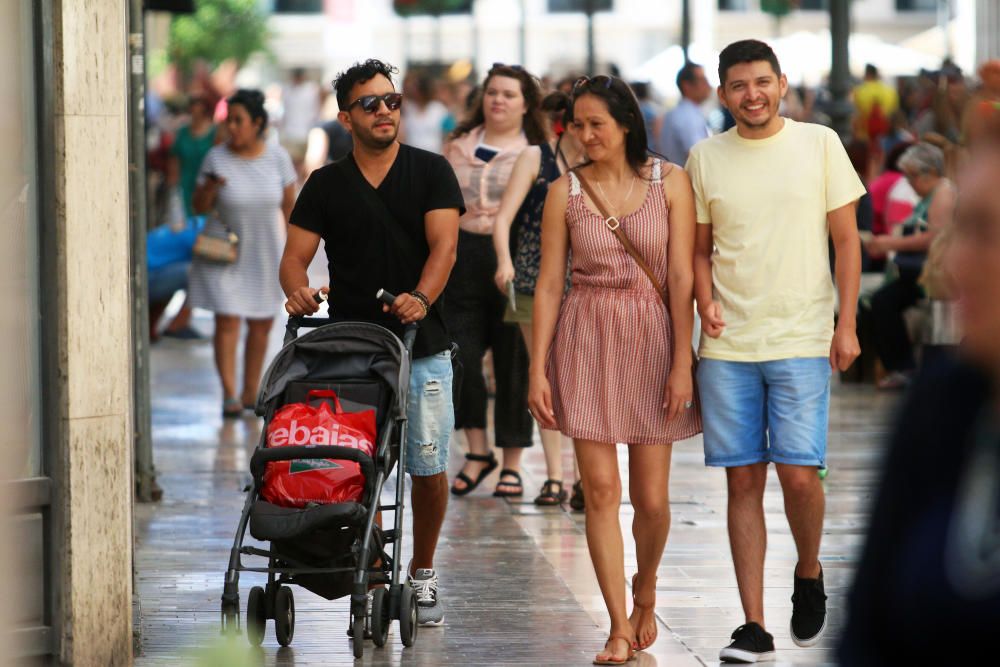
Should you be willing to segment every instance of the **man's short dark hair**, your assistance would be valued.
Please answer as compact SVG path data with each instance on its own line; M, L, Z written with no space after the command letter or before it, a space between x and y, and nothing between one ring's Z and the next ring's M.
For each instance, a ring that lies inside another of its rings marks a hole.
M879 72L876 66L872 64L866 64L864 74L866 78L879 78Z
M697 78L697 71L704 68L700 65L691 61L687 61L679 71L676 76L676 85L683 95L683 90L682 83L686 83L690 84L695 82Z
M356 63L346 70L335 77L333 84L339 109L345 112L350 102L350 92L355 85L364 83L381 74L392 82L393 74L398 73L398 68L376 59L369 59L361 63Z
M781 69L776 55L769 45L759 40L748 39L731 43L723 49L719 56L719 77L722 87L726 84L728 71L731 67L740 64L761 61L767 61L777 76L781 77Z

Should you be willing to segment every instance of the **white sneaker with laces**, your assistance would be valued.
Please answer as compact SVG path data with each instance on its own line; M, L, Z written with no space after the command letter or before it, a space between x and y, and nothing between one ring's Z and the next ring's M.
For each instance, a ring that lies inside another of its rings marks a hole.
M434 569L426 568L418 568L413 575L408 575L407 579L409 584L413 589L416 595L417 601L418 624L422 626L438 626L443 624L444 610L438 596L438 575Z

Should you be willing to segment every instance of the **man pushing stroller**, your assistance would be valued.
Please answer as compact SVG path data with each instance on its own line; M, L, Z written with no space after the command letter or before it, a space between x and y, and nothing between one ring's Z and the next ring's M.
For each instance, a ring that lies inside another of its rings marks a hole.
M331 317L336 320L364 321L384 326L401 338L406 324L419 322L410 376L405 469L412 477L413 555L406 575L418 598L418 620L421 625L442 625L444 612L439 596L434 556L447 505L449 442L453 427L451 344L442 315L441 296L455 261L460 217L465 207L456 176L444 157L397 142L402 95L396 92L391 76L398 70L376 59L353 65L333 81L340 112L337 119L353 136L354 148L346 157L313 172L302 189L292 213L280 273L280 283L288 299L285 310L291 315L310 315L318 310L316 294L328 291ZM309 287L307 269L317 251L320 239L324 239L332 289ZM381 288L398 295L391 307L381 305L374 296Z

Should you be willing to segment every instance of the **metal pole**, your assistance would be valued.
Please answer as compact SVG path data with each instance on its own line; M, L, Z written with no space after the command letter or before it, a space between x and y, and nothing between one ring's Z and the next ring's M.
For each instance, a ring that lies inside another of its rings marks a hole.
M586 67L588 76L593 76L596 70L595 57L595 51L594 28L593 24L594 6L593 0L585 0L585 10L587 18L587 60Z
M526 13L526 0L520 0L520 14L519 37L519 64L526 66L526 46L527 39L526 30L527 26Z
M843 138L849 137L851 130L850 124L851 106L848 97L850 81L849 62L850 6L850 0L831 0L830 7L831 57L830 90L833 100L830 110L833 129Z
M690 0L683 0L682 5L681 36L681 46L685 63L689 62L689 49L691 38L690 4Z
M134 425L135 489L137 498L141 503L159 500L161 492L156 483L153 459L151 432L149 356L149 321L146 258L146 238L147 228L144 101L145 69L144 46L144 16L142 0L129 0L129 160L130 222L132 278L133 410Z
M950 0L939 0L937 10L937 21L938 25L941 30L944 43L944 50L946 58L950 60L954 57L952 41L949 28L951 17L951 4Z

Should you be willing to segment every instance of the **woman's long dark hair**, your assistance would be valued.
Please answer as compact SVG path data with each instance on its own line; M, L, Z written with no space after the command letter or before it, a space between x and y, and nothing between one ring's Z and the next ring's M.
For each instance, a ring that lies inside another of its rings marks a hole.
M628 164L637 175L641 175L641 171L651 154L647 145L647 137L644 119L638 101L631 88L621 78L601 75L588 79L582 80L574 87L569 108L566 113L567 126L573 122L576 101L586 93L602 99L605 103L611 116L623 129L627 130L625 141L625 157ZM579 166L585 166L593 161L589 159Z
M463 136L485 123L485 116L483 110L483 99L492 77L501 76L518 80L525 103L526 112L523 118L523 130L530 145L542 144L547 140L544 117L540 107L542 94L538 79L521 67L497 64L490 69L471 108L471 114L459 124L451 134L450 139L455 139Z

